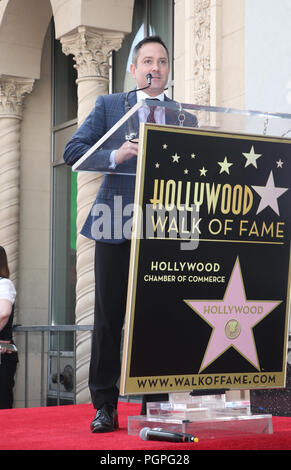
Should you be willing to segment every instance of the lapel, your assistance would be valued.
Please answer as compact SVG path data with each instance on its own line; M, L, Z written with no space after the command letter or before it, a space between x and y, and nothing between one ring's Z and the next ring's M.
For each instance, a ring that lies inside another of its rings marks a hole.
M139 130L139 121L138 112L136 112L132 117L131 119L134 131L135 130L138 134ZM129 99L128 100L131 107L131 108L137 103L137 99L136 92L134 92L129 95Z
M178 117L180 113L179 108L179 103L175 101L170 99L165 96L165 101L170 101L168 102L176 103L177 107L177 109L176 110L171 108L166 108L166 124L178 126L180 126L180 123ZM197 127L198 123L196 116L192 115L189 113L185 111L183 111L184 117L183 126L188 127Z
M178 114L178 109L177 111L171 108L166 107L165 110L165 123L169 125L175 125L175 126L179 125ZM134 129L138 132L139 127L139 123L138 112L136 112L132 117L132 121ZM129 99L129 103L132 108L136 103L137 101L136 95L136 92L130 94ZM169 98L165 95L165 101L168 102L174 103L175 101Z
M166 107L165 110L165 120L166 124L173 125L177 125L179 124L178 117L178 113L176 110L169 108ZM170 99L165 95L165 101L169 102L174 103L174 101Z

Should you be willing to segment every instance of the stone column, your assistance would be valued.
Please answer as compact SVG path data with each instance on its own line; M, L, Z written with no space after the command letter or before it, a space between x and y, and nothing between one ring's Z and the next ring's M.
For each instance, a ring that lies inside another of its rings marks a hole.
M222 0L176 0L175 5L175 30L181 31L181 25L185 25L183 31L175 41L174 51L175 65L175 97L178 101L191 103L206 106L212 105L214 106L219 105L220 95L220 72L221 26L221 18ZM198 115L199 122L208 125L210 117L208 112L200 111Z
M34 80L30 79L24 79L16 77L0 76L0 140L1 144L0 149L0 244L4 247L7 252L11 279L17 287L18 275L19 233L20 180L20 134L23 102L24 96L32 91Z
M109 74L109 62L112 50L118 50L122 44L123 33L102 32L83 27L79 27L76 33L62 37L61 40L63 51L66 55L72 54L76 63L75 67L78 72L77 82L78 86L78 126L82 123L93 108L98 95L108 94ZM87 174L79 172L78 177L77 216L77 273L76 296L76 324L93 324L95 290L94 275L94 243L81 235L79 233L95 199L97 192L102 180L102 175L93 173ZM85 403L91 400L88 388L88 372L91 349L91 341L90 334L81 331L77 336L76 396L77 403Z

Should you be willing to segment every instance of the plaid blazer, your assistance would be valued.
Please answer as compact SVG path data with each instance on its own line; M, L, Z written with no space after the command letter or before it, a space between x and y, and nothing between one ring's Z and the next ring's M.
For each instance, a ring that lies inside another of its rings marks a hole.
M125 140L125 136L128 132L127 121L104 144L101 148L93 152L86 163L91 170L105 172L102 182L93 205L81 231L84 236L91 239L108 243L122 243L125 239L130 239L131 227L130 221L132 217L132 205L134 201L136 157L117 166L115 170L110 170L110 155L113 150L119 148ZM64 161L71 166L81 157L125 115L125 108L126 93L117 93L109 95L99 96L96 101L95 107L67 144L64 153ZM179 125L178 118L178 112L166 109L166 123L172 125ZM129 103L132 108L136 103L136 93L129 94ZM191 119L191 128L197 124L196 118L192 116L186 118L184 125L187 125L187 119ZM139 125L137 116L133 116L132 124L137 132ZM121 171L129 174L116 174ZM165 96L166 101L173 101Z

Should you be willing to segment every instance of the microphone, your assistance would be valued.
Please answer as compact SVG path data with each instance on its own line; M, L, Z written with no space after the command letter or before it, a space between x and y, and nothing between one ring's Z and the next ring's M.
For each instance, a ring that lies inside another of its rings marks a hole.
M146 76L147 81L147 85L144 87L137 89L136 88L132 90L129 91L126 96L125 103L125 111L127 112L129 111L131 107L128 101L129 96L131 93L144 90L150 87L151 85L152 76L151 73L148 73Z
M129 99L129 95L134 92L144 90L150 87L151 85L152 76L151 73L146 74L147 84L145 87L137 89L130 90L127 94L125 100L125 113L127 113L131 108L131 107L128 100ZM135 131L133 127L131 118L129 118L128 121L129 134L127 135L126 136L126 140L131 140L135 138L137 134Z
M161 441L176 442L198 442L198 438L190 434L168 431L161 428L154 428L152 429L148 427L143 427L140 432L140 438L143 440Z
M151 85L151 81L152 77L151 73L148 73L146 76L148 84L149 85L145 88L147 88Z

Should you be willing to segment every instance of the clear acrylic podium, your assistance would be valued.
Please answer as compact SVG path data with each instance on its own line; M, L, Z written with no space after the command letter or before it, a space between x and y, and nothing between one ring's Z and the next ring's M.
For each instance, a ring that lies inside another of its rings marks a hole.
M106 134L73 166L73 170L79 172L97 172L122 175L136 175L138 159L142 159L143 145L143 126L139 126L141 111L149 105L159 108L161 124L151 124L151 126L174 126L200 129L233 134L262 136L291 139L291 114L254 111L244 111L235 109L187 104L169 101L159 102L146 100L138 103ZM272 422L272 416L268 414L252 414L249 401L228 402L224 393L216 395L199 394L196 389L196 396L190 395L189 390L176 392L170 389L162 392L169 392L169 402L148 403L146 416L128 417L128 434L138 435L143 427L162 428L166 430L189 433L196 436L200 439L207 438L227 437L232 435L259 434L269 434L273 433ZM139 156L116 167L102 166L98 163L98 153L109 154L120 147L125 140L136 140L139 139Z
M250 403L247 401L236 401L234 402L226 401L224 394L218 395L191 396L187 393L177 393L169 394L169 402L151 403L147 404L147 416L137 416L128 418L128 431L129 435L139 435L141 430L145 427L152 428L161 428L170 431L191 434L200 440L204 439L225 438L236 436L243 436L249 434L273 434L272 417L270 414L252 415L250 409Z
M114 168L100 166L96 157L96 152L108 152L119 148L122 143L126 140L135 140L139 139L140 126L140 112L149 105L158 109L162 120L157 122L166 126L175 126L208 130L246 135L250 135L280 137L287 139L291 139L291 114L254 111L249 110L245 111L237 109L209 106L204 106L167 101L144 100L137 103L93 146L73 165L73 171L79 171L109 173L132 175L136 175L136 160L135 158Z

